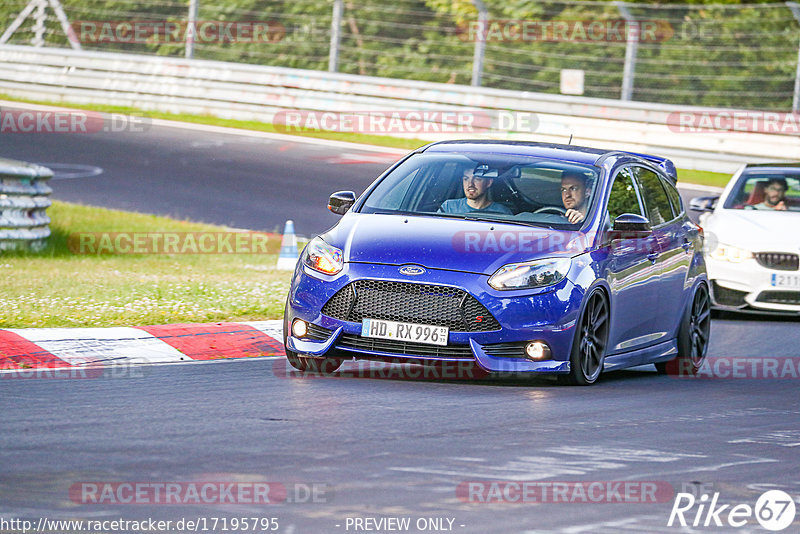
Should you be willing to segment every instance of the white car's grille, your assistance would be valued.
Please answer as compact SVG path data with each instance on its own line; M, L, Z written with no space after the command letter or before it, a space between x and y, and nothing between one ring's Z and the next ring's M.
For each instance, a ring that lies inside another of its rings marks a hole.
M800 267L800 258L797 254L789 253L767 252L755 253L756 260L759 264L767 268L775 270L792 271L798 270Z

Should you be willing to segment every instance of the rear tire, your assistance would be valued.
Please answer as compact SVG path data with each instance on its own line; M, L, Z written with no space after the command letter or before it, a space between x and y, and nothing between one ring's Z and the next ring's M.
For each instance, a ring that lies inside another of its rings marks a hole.
M661 374L666 374L682 376L695 376L705 361L709 342L711 325L710 297L706 284L700 284L697 289L683 316L679 330L677 340L678 356L671 361L655 363L657 371Z
M559 375L560 381L567 384L585 386L595 383L602 372L607 347L610 317L608 301L602 291L598 289L591 293L576 324L576 332L570 357L570 373L566 375Z

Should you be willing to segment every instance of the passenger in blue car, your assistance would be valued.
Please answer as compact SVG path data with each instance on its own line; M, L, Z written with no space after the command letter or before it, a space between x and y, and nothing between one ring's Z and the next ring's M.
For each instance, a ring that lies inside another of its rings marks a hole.
M512 212L507 207L499 203L492 202L489 197L489 190L497 174L497 170L490 170L487 165L479 165L472 169L465 170L462 180L465 198L445 200L438 211L442 213L455 214L477 212L486 212L512 215Z

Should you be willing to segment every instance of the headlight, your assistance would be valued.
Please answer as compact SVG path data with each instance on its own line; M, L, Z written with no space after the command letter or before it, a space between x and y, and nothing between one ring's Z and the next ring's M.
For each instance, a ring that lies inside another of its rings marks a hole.
M719 244L711 253L710 255L713 259L735 263L739 263L754 257L750 251L737 247L731 245Z
M325 274L331 275L336 274L342 270L343 266L343 254L341 250L329 245L318 236L308 243L303 252L301 260L303 264L312 269Z
M498 290L507 290L542 287L550 286L559 282L565 277L569 270L572 261L566 257L559 259L547 259L521 263L515 263L506 265L497 270L490 278L488 282L491 287Z

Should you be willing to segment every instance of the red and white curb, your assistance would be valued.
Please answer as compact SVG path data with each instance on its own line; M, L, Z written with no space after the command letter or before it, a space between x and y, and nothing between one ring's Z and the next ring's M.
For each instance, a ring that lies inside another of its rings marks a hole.
M135 363L169 363L185 361L202 361L226 359L281 357L285 355L282 342L282 320L273 321L178 324L134 327L80 328L0 329L0 373L39 368L67 368L79 366L120 365Z

